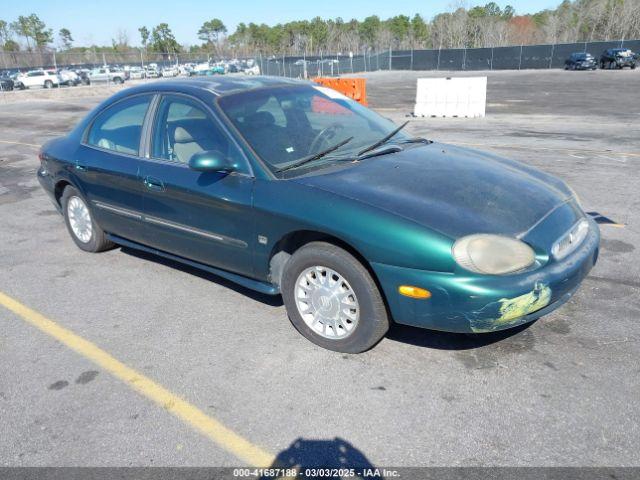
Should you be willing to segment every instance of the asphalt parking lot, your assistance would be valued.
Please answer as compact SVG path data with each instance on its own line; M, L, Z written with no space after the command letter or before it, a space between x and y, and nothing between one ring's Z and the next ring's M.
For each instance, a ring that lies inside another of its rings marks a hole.
M497 152L543 169L566 180L576 190L586 211L595 211L615 222L602 226L601 259L569 304L525 328L470 337L397 326L374 350L355 356L324 351L305 340L289 325L281 299L262 296L215 277L122 248L95 255L82 252L71 242L63 222L35 180L38 146L50 138L63 134L114 88L83 95L69 89L22 97L0 94L0 292L33 310L21 316L0 305L0 423L0 464L7 466L243 466L263 453L289 465L322 458L325 464L353 463L380 466L640 466L640 261L640 71L546 71L488 72L488 111L485 119L414 118L408 127L412 132L432 139ZM366 74L370 106L398 122L411 114L417 77L448 75L442 72L379 72ZM176 396L163 403L138 383L114 376L111 364L94 364L95 351L79 352L40 328L40 314ZM208 434L197 426L213 426ZM240 435L248 445L233 442Z

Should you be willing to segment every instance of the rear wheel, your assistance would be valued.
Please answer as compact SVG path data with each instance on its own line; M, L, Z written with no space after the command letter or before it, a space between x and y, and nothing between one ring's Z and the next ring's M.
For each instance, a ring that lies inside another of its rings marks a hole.
M114 83L119 85L123 83L123 79L119 77L115 77L113 80Z
M49 89L53 87L53 82L50 80L46 80L44 83L44 88L45 88Z
M281 283L282 296L291 322L300 333L315 344L330 350L347 353L359 353L367 350L380 341L389 328L389 321L384 302L375 282L366 268L352 255L339 247L323 242L311 242L294 253L287 263Z
M73 240L80 249L90 252L99 252L114 247L113 243L107 239L105 233L94 220L85 200L75 188L68 186L65 189L61 198L61 204L67 228Z

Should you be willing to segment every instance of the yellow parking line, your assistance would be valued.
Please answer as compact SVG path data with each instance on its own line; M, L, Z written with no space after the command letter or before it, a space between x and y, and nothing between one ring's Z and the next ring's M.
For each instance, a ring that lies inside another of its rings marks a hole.
M266 467L274 464L275 457L234 432L215 419L207 415L199 409L142 374L122 363L102 349L5 294L0 291L0 304L20 317L25 321L96 364L144 396L153 401L207 437L225 450L251 465L258 467Z
M39 148L41 145L20 142L14 141L0 140L0 143L6 144L10 144L27 146L32 147Z

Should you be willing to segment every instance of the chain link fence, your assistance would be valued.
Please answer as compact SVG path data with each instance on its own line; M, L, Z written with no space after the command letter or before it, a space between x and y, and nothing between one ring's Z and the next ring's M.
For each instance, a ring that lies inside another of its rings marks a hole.
M322 76L333 76L379 70L433 70L456 71L532 69L562 68L569 55L576 52L587 52L598 58L606 48L627 48L636 52L640 51L640 40L620 40L603 42L585 42L562 44L511 46L494 48L452 49L388 50L376 52L369 50L360 53L342 54L331 54L312 56L273 55L267 56L260 53L240 58L224 58L215 53L154 53L137 50L125 52L101 52L90 50L78 53L36 52L0 52L0 71L24 71L37 68L93 68L108 65L145 67L154 62L159 68L177 64L253 60L260 68L261 74L297 78Z

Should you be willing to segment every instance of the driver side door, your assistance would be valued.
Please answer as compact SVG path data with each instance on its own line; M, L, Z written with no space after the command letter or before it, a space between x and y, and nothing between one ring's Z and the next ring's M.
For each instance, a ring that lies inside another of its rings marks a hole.
M242 152L210 109L198 100L187 95L165 94L158 101L151 132L148 156L141 161L141 176L144 185L143 206L145 221L145 244L166 252L208 265L249 276L253 273L251 252L253 247L254 229L252 198L254 180L248 163ZM204 151L216 151L238 165L238 170L230 173L220 172L201 172L190 169L188 163L192 155Z

